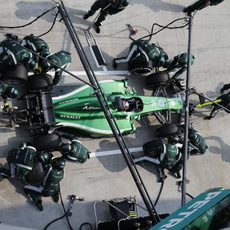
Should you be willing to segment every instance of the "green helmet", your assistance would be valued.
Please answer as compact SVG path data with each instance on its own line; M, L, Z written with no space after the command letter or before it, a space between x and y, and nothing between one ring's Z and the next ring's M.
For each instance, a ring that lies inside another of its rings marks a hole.
M52 153L44 151L42 151L38 157L38 162L45 163L49 162L52 158L53 154L52 156Z
M66 153L70 152L72 148L71 144L69 143L63 143L62 145L61 143L60 149L61 147L61 152Z
M51 163L51 165L52 165L54 169L58 169L59 170L64 169L65 165L65 160L61 157L56 157L58 158L54 158Z
M167 144L166 147L166 154L168 162L168 164L172 164L174 161L178 153L178 150L176 146L175 145Z
M210 0L210 5L212 6L213 5L217 5L224 1L225 0Z
M121 4L124 6L128 6L129 4L129 0L121 0Z
M5 93L6 96L10 98L14 98L13 99L18 97L19 93L17 89L12 86L7 86Z
M182 53L179 55L178 61L178 64L181 66L187 66L188 58L188 53L186 52ZM192 54L191 56L191 64L193 64L195 59L195 58Z
M189 140L196 140L197 136L197 131L192 128L189 128L189 131L188 136Z
M51 54L50 53L49 49L44 49L41 51L41 55L42 57L46 57Z

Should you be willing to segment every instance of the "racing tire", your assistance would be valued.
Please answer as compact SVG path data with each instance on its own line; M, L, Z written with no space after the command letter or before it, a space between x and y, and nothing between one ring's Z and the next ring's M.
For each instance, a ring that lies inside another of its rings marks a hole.
M40 151L43 150L54 150L58 149L61 142L61 137L58 135L54 133L52 134L48 134L36 136L35 135L33 143L35 148Z
M27 90L31 91L43 89L49 89L51 87L52 83L52 77L48 74L37 74L29 76L26 87L27 87Z
M155 134L158 137L163 137L172 136L170 135L178 134L180 130L178 125L174 123L167 123L169 124L164 124L164 125L156 129Z
M42 184L45 176L45 171L41 163L39 162L37 162L33 165L32 170L31 170L27 173L25 177L26 177L26 181L31 185L36 186L38 186Z
M148 76L153 70L150 66L149 68L149 64L146 60L142 60L135 59L131 60L128 64L128 68L129 72L135 75Z
M143 145L143 150L145 155L153 158L157 158L159 157L159 153L155 153L157 152L155 151L157 146L162 145L163 143L162 139L154 139L154 140L147 142Z
M2 73L1 80L7 84L12 85L18 85L26 82L28 78L28 71L26 67L22 64L18 64L14 66L13 66L8 70Z
M155 89L155 87L159 86L160 85L164 85L169 79L169 73L165 71L159 71L161 72L154 73L146 77L146 85L148 88Z

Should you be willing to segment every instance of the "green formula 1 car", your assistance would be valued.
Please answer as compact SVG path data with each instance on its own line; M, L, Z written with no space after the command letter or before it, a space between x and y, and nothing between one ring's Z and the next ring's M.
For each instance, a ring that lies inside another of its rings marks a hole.
M135 132L136 128L134 122L135 120L139 120L142 115L150 114L156 111L163 110L181 110L183 106L182 99L178 97L176 98L155 97L149 96L138 96L134 90L127 87L127 80L108 80L99 82L108 104L110 110L116 121L121 133L128 134ZM75 128L82 133L85 133L90 136L97 137L101 136L112 135L112 132L97 98L94 93L94 91L89 85L85 85L67 94L53 98L52 97L56 123L57 121L61 126Z

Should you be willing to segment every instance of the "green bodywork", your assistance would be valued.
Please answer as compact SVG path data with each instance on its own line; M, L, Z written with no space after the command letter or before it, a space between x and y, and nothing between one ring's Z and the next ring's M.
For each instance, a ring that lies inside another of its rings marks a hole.
M169 98L145 96L138 96L135 91L127 87L127 80L107 80L99 82L101 87L105 98L106 98L109 108L116 121L116 122L122 134L129 134L135 132L136 128L134 124L134 120L139 120L142 115L149 114L155 111L172 109L174 110L178 110L182 109L183 105L181 98ZM71 127L76 128L80 131L94 137L112 135L112 132L95 94L93 89L89 86L85 85L72 92L62 96L54 97L53 102L56 121L65 127ZM121 111L116 107L115 98L119 97L123 99L137 98L142 104L141 110L135 111Z
M227 224L229 220L230 200L230 190L221 188L214 188L199 195L192 200L187 203L182 207L161 221L149 230L197 230L220 229Z

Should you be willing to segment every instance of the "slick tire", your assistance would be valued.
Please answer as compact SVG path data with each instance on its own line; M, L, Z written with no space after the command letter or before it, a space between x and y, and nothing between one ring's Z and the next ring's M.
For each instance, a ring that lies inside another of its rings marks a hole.
M52 83L52 77L50 75L46 74L37 74L29 76L26 86L27 90L29 91L48 89L51 87Z
M34 137L34 142L33 140L34 146L35 148L40 151L44 150L51 151L49 150L54 150L58 149L61 142L61 137L58 135L54 133L52 134L48 134L37 136Z
M179 126L177 124L173 123L168 123L170 124L165 124L162 126L156 129L155 134L156 136L160 138L161 137L165 137L170 136L176 134L180 133L179 132Z
M156 147L163 144L162 140L160 139L154 139L154 140L147 142L143 145L143 150L145 155L153 158L158 158L159 156L158 152L157 154L156 151Z
M149 76L146 77L146 86L151 89L156 89L154 88L160 85L164 85L169 79L169 73L165 71L161 71L161 72L154 73L149 75Z
M16 64L18 65L13 66L8 70L2 73L1 80L7 84L12 85L17 85L22 84L26 82L28 78L28 73L27 69L24 65L20 64Z
M147 76L151 73L153 69L150 66L149 68L149 63L144 60L132 59L134 60L131 60L128 64L128 68L129 72L135 75Z

